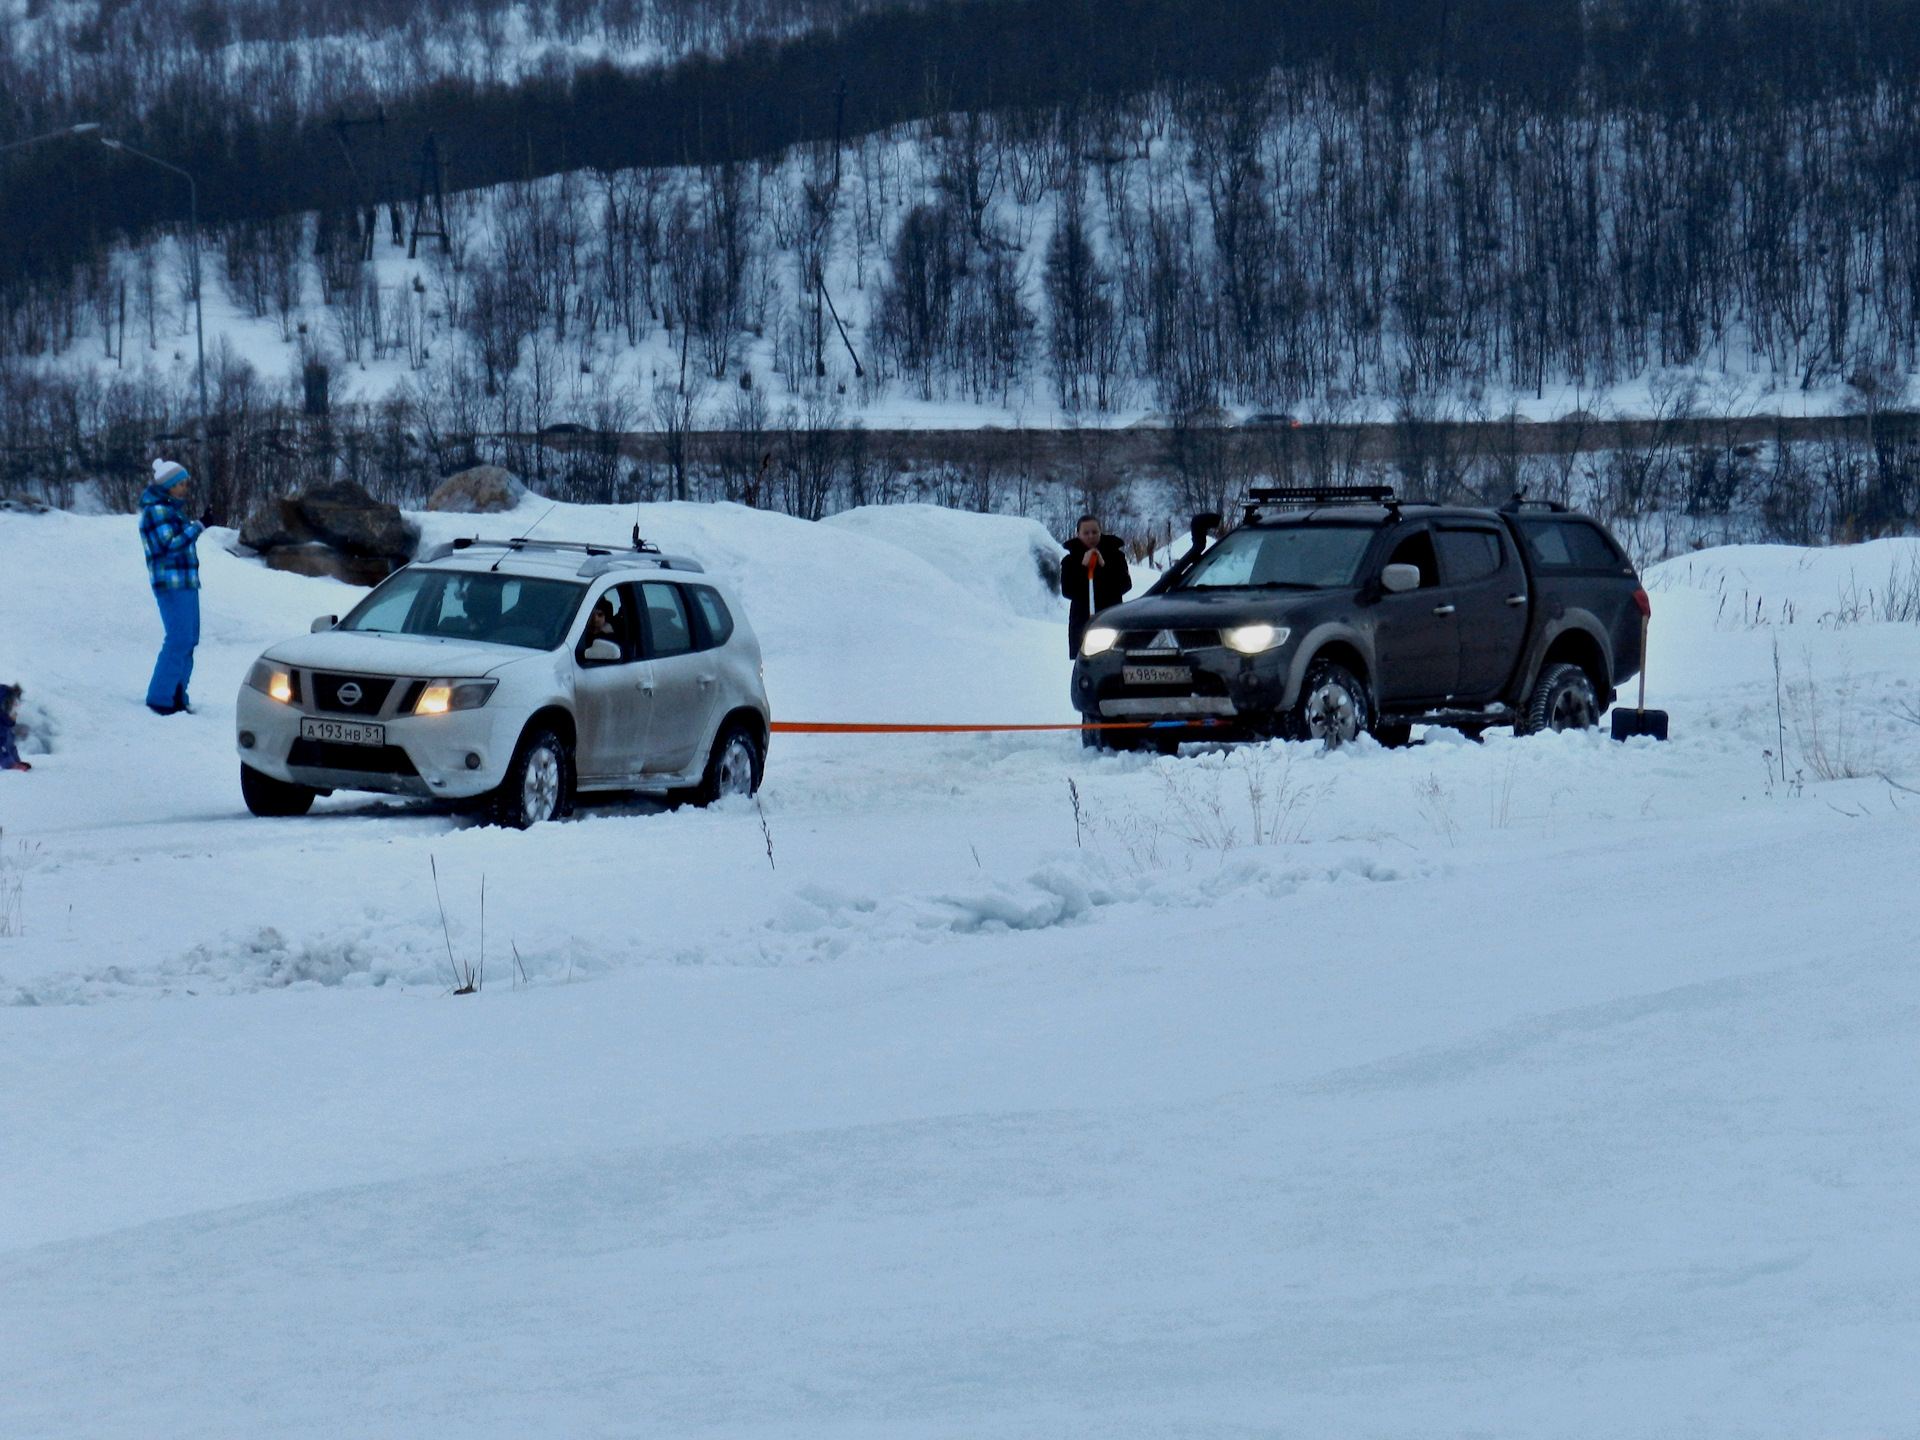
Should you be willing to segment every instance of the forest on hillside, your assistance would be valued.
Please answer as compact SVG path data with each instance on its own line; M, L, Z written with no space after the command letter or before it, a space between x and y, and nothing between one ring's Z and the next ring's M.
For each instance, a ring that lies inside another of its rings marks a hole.
M197 174L209 271L237 303L301 345L297 374L263 374L232 353L214 356L216 487L231 507L341 465L399 495L483 454L545 471L552 457L527 439L555 426L667 436L665 473L573 447L562 479L599 498L637 487L736 494L749 482L674 460L673 437L701 429L839 437L877 393L1052 408L1068 423L1147 405L1169 428L1164 490L1184 504L1217 501L1257 476L1207 437L1231 407L1329 422L1386 410L1409 428L1487 414L1489 398L1574 381L1599 393L1636 376L1758 372L1783 391L1841 387L1867 413L1901 408L1920 328L1920 5L1871 0L1823 6L1733 0L1089 3L584 5L542 12L539 35L657 55L642 65L533 46L522 12L471 4L265 6L102 2L83 45L55 54L72 9L15 20L0 77L17 133L90 119ZM178 181L76 136L6 157L19 223L0 236L0 438L14 489L129 475L154 437L193 428L190 375L125 359L182 333L192 283L181 272ZM1620 507L1745 515L1775 534L1860 533L1908 525L1920 496L1909 444L1882 440L1848 457L1672 455L1630 484L1591 465L1587 479ZM804 513L865 489L842 440L759 447ZM1417 494L1491 494L1513 475L1413 446L1399 470ZM441 226L418 164L430 131L450 217L408 285L385 284L374 258ZM376 404L334 405L328 377L368 359L404 358L407 378ZM1680 377L1653 387L1663 414L1712 413L1712 390ZM521 38L513 55L444 42L487 23ZM666 385L621 352L680 357ZM741 386L754 352L765 354L780 385ZM340 37L359 35L360 64L322 63Z

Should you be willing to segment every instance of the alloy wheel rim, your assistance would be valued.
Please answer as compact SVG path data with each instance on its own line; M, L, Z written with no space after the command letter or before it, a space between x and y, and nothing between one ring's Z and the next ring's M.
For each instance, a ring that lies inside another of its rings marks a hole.
M723 752L718 778L718 792L720 796L748 795L752 793L753 756L751 747L743 736L734 735Z
M1310 735L1331 745L1343 744L1356 738L1359 730L1358 706L1345 687L1336 683L1327 683L1312 694L1307 709Z
M1586 695L1577 687L1570 686L1556 698L1552 716L1552 725L1557 732L1571 728L1589 728L1592 723L1592 708Z
M524 775L522 792L523 814L531 824L551 819L557 807L560 785L560 760L549 747L542 746L535 749L529 756Z

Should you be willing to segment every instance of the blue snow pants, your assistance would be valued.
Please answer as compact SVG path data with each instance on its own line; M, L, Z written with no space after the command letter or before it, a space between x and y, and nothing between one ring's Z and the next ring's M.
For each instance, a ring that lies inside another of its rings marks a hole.
M193 666L194 651L200 636L199 589L176 589L155 589L154 593L164 626L165 638L154 669L146 699L148 706L170 711L178 703L185 704Z

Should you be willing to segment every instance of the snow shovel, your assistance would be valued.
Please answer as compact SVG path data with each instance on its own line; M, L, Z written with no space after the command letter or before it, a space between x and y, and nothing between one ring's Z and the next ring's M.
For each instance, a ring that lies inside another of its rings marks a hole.
M1647 640L1651 609L1650 600L1643 588L1635 592L1633 599L1641 614L1641 642L1639 676L1639 703L1635 709L1629 710L1616 706L1612 713L1612 738L1617 741L1624 741L1635 736L1649 736L1658 741L1668 740L1668 713L1662 710L1649 710L1645 708Z

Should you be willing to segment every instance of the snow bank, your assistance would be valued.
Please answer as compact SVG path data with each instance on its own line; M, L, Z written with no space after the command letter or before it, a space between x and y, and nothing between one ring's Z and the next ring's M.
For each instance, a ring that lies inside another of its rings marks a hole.
M1040 522L1022 517L965 512L927 504L865 506L828 517L821 523L889 543L918 556L989 605L1034 619L1063 621L1066 606L1059 593L1057 570L1064 546Z

